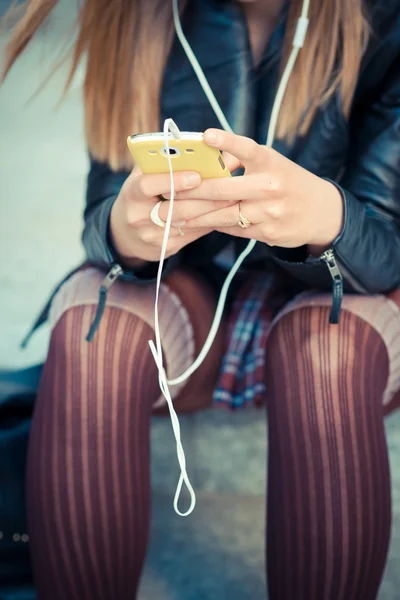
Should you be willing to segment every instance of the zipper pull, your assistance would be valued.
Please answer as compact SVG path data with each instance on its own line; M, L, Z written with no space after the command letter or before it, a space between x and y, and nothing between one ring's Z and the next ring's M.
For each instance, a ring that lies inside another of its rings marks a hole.
M88 333L86 339L89 342L93 341L96 332L99 326L104 313L105 308L107 299L108 290L120 275L123 274L123 270L119 264L113 264L111 268L107 274L102 281L99 288L99 298L96 313L93 321L91 325Z
M123 270L120 265L116 263L112 266L110 270L104 278L101 283L100 289L101 288L105 288L104 289L108 290L118 277L122 274L123 274Z
M332 303L329 321L332 324L338 324L341 310L343 295L343 278L335 257L333 250L329 249L321 255L321 259L326 263L333 281L332 290Z

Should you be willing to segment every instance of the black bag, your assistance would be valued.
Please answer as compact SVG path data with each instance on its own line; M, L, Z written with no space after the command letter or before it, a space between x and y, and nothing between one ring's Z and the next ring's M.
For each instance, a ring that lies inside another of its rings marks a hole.
M43 366L38 365L30 368L12 371L0 370L0 563L0 600L34 600L36 596L32 583L25 503L25 473L27 446L35 398Z

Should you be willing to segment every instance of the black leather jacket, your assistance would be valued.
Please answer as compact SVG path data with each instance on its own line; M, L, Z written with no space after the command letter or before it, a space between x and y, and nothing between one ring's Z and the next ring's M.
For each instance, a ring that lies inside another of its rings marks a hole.
M373 33L362 65L349 121L344 120L338 95L317 115L307 136L303 138L298 137L291 145L278 141L274 148L313 173L336 182L343 196L345 207L345 220L343 230L331 248L342 276L345 291L369 294L390 292L400 284L400 0L373 0L369 5ZM183 27L191 45L226 116L235 132L252 137L260 143L265 143L270 114L278 79L278 73L285 23L284 16L273 34L257 74L253 69L246 21L238 4L213 0L192 0L183 18ZM173 117L181 130L201 131L219 124L180 45L176 39L168 62L162 91L161 118ZM116 261L108 236L109 217L112 206L128 173L111 171L107 165L92 161L88 180L83 241L89 261L107 268ZM307 260L306 248L286 249L259 243L256 247L266 263L272 260L296 278L315 289L328 290L332 289L332 277L323 259ZM215 256L232 238L216 231L188 246L168 261L167 271L179 265L207 268ZM135 272L126 272L121 276L129 280L149 280ZM248 241L235 238L237 253Z

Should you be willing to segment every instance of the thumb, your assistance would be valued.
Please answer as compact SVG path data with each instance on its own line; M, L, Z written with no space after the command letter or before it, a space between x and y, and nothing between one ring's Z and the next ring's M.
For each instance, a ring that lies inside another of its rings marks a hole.
M142 171L139 166L135 163L132 171L132 175L135 176L142 174Z

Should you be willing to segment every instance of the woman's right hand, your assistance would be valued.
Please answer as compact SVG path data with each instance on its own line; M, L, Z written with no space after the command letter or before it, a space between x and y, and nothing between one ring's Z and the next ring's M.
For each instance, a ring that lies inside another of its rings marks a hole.
M122 262L134 268L142 266L148 261L158 261L160 257L164 230L153 223L150 218L150 213L153 207L159 200L159 195L170 194L170 173L145 175L136 166L122 187L120 193L113 206L110 219L110 232L113 245ZM207 234L213 230L201 229L180 235L177 228L171 227L167 248L166 257L174 255L186 245ZM174 174L175 192L196 188L201 182L200 174L192 172L178 172ZM172 224L177 221L175 209Z

